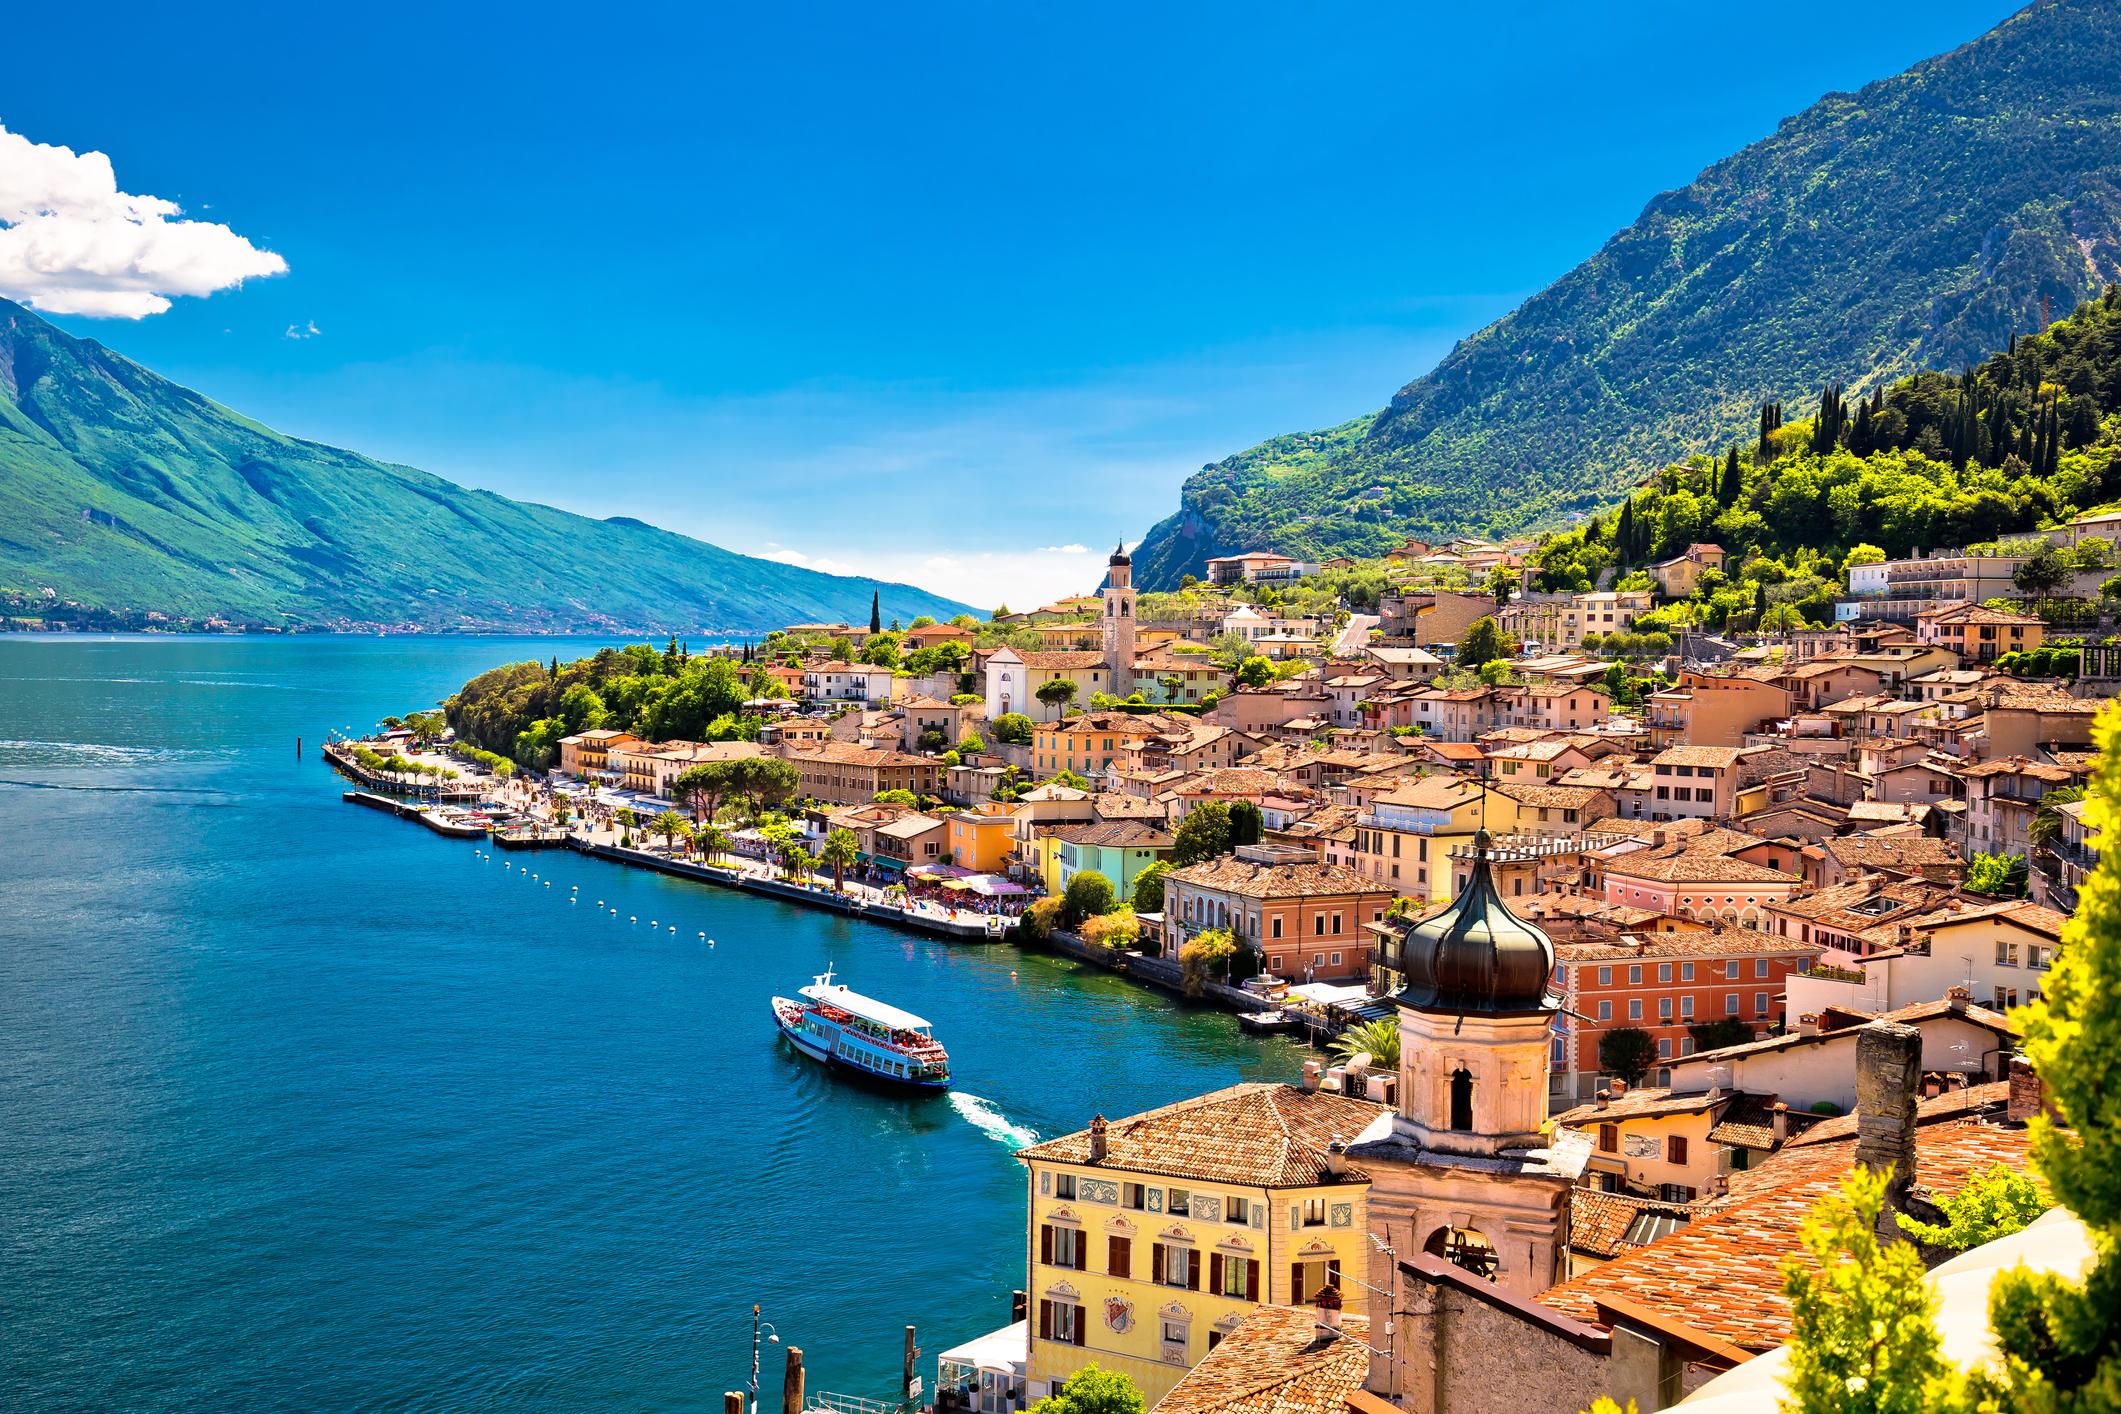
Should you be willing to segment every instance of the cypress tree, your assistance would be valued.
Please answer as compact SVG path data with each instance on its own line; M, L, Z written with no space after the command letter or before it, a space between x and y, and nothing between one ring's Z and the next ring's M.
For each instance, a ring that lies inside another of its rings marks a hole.
M1615 554L1624 568L1634 562L1635 523L1632 496L1623 505L1615 538Z
M880 611L880 591L873 591L872 602L872 607L869 624L869 630L871 634L880 633L882 625Z
M1729 507L1737 501L1742 493L1743 484L1737 444L1733 444L1728 450L1717 495L1717 499L1722 506Z

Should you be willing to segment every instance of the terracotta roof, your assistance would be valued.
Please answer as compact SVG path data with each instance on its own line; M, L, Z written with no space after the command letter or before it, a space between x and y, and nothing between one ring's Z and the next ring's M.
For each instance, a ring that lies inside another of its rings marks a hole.
M1111 820L1165 820L1167 813L1165 808L1152 800L1121 793L1099 792L1092 799L1093 808L1100 819Z
M1679 1225L1692 1220L1695 1205L1673 1204L1622 1193L1609 1193L1594 1188L1578 1187L1570 1191L1570 1248L1594 1257L1613 1258L1643 1242L1630 1240L1630 1234L1644 1216L1661 1217Z
M1344 1315L1339 1336L1321 1330L1313 1308L1262 1307L1255 1309L1157 1403L1158 1414L1344 1414L1348 1395L1361 1387L1369 1372L1368 1321L1362 1316Z
M1840 1041L1855 1042L1860 1024L1847 1024L1816 1033L1793 1032L1711 1051L1700 1051L1673 1064L1678 1065L1696 1064L1706 1060L1749 1056ZM1955 1014L2002 1037L2012 1037L2017 1034L2004 1014L1969 1002L1956 1011L1949 998L1916 1004L1881 1014L1877 1018L1912 1024L1939 1019L1948 1014ZM1873 1019L1869 1013L1847 1012L1852 1023Z
M797 745L788 759L799 762L809 761L849 765L876 766L937 765L935 759L892 750L844 742L827 742L814 745Z
M1063 825L1053 833L1066 843L1088 846L1169 849L1175 844L1173 836L1138 819L1118 819Z
M907 814L889 823L877 826L876 833L898 839L911 839L944 827L945 821L919 814Z
M1316 862L1262 863L1228 855L1172 870L1164 876L1167 883L1175 881L1209 890L1254 898L1278 898L1343 895L1391 895L1391 888L1350 868Z
M1583 964L1690 958L1816 957L1824 950L1818 945L1747 928L1707 929L1698 932L1629 934L1613 941L1577 941L1556 943L1557 962ZM1663 917L1654 910L1605 904L1611 915L1617 926L1625 927ZM1609 916L1592 910L1583 910L1584 916Z
M1966 862L1948 842L1921 834L1897 834L1867 833L1826 839L1820 842L1823 849L1844 867L1901 870L1926 867L1957 868Z
M1668 748L1652 758L1652 765L1681 765L1697 767L1728 768L1737 764L1746 754L1746 748L1700 746L1679 746Z
M1776 1096L1737 1091L1708 1134L1710 1141L1743 1148L1770 1151L1775 1148L1774 1127ZM1816 1117L1802 1111L1785 1111L1785 1135L1802 1133L1807 1126L1816 1123Z
M1029 651L1010 650L1028 667L1059 671L1099 668L1104 666L1104 656L1099 650L1075 650Z
M1974 1085L1917 1101L1916 1122L1920 1125L1963 1119L2003 1106L2008 1100L2008 1081L1995 1081ZM1789 1142L1793 1145L1827 1144L1854 1138L1858 1131L1859 1115L1851 1113L1816 1121Z
M1598 1321L1600 1298L1623 1298L1747 1350L1763 1351L1786 1342L1790 1334L1789 1307L1779 1294L1782 1261L1793 1256L1805 1262L1797 1231L1819 1199L1837 1190L1854 1157L1853 1138L1804 1150L1789 1146L1746 1175L1745 1197L1716 1206L1665 1238L1543 1292L1540 1303L1577 1319ZM1996 1162L2022 1171L2027 1167L2029 1142L2024 1129L1949 1122L1917 1131L1917 1183L1932 1192L1952 1192Z
M1351 1141L1389 1108L1343 1095L1307 1092L1288 1084L1247 1082L1109 1123L1106 1156L1098 1168L1259 1187L1307 1187L1336 1182L1327 1170L1327 1147L1335 1137ZM1086 1129L1019 1150L1018 1158L1089 1166L1090 1131ZM1368 1174L1347 1164L1340 1181L1368 1182Z
M1676 1093L1664 1088L1634 1088L1602 1105L1592 1101L1551 1116L1556 1124L1575 1127L1634 1118L1649 1118L1706 1111L1715 1107L1721 1101L1705 1092Z
M1612 858L1606 865L1606 874L1676 884L1802 884L1802 877L1735 858L1712 849L1687 848L1661 854L1645 850Z
M1502 781L1496 788L1498 792L1528 806L1550 809L1589 809L1609 793L1595 787L1564 785L1525 785Z

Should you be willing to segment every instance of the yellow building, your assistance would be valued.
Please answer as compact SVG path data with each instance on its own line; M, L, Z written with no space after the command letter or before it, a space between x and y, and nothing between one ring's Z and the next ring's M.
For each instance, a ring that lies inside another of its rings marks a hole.
M1010 805L991 805L981 812L963 812L947 816L947 847L952 865L976 872L1000 874L1006 872L1015 844L1016 822Z
M1339 1280L1342 1272L1366 1272L1368 1175L1347 1161L1343 1147L1390 1112L1379 1104L1277 1084L1239 1085L1108 1124L1100 1117L1091 1128L1018 1151L1029 1171L1028 1282L1030 1316L1026 1398L1035 1402L1089 1362L1130 1375L1152 1405L1262 1304L1305 1305L1329 1283L1338 1286L1350 1314L1364 1310L1364 1287Z
M1163 719L1112 711L1084 713L1058 721L1038 724L1034 729L1033 770L1037 777L1047 779L1068 770L1093 781L1104 773L1132 743L1159 735L1168 725Z
M1422 902L1439 902L1449 897L1453 879L1451 852L1470 848L1475 833L1483 829L1500 836L1519 829L1520 801L1486 783L1458 776L1434 775L1409 780L1374 798L1357 820L1352 860L1355 870L1391 887L1399 896Z

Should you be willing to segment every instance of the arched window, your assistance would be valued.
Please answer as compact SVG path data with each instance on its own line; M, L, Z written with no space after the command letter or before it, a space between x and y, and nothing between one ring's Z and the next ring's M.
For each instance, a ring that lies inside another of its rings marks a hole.
M1441 1257L1478 1276L1493 1281L1499 1264L1499 1255L1479 1230L1446 1226L1436 1230L1425 1244L1425 1251L1431 1255Z
M1471 1131L1473 1127L1473 1078L1469 1071L1461 1067L1451 1074L1450 1128L1455 1131Z

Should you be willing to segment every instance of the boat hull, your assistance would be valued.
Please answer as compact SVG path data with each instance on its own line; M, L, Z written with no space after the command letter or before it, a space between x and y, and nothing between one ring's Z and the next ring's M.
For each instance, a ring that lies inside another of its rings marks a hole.
M776 1027L782 1038L800 1053L825 1065L833 1071L884 1087L901 1091L940 1092L950 1088L950 1077L917 1077L896 1075L853 1063L836 1052L825 1040L802 1026L804 1011L801 1003L779 996L772 998L772 1010Z

